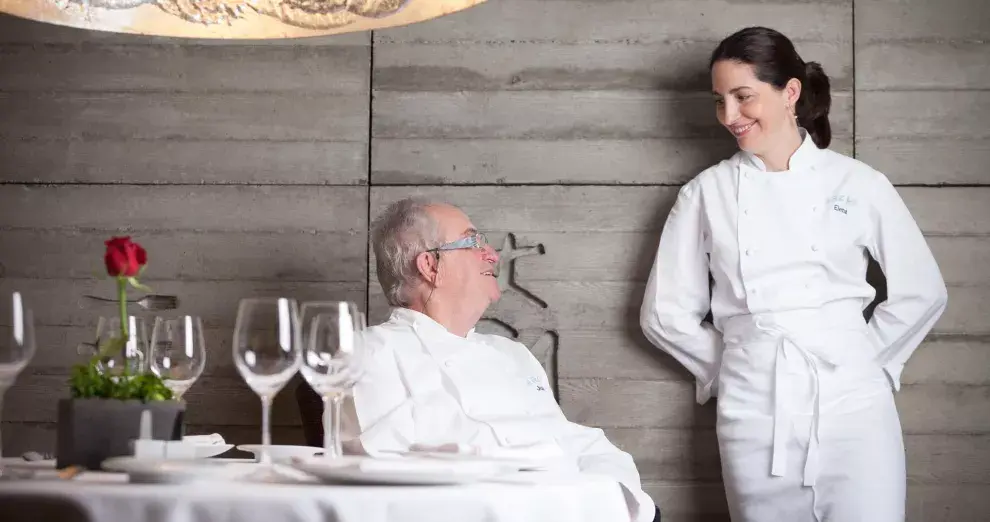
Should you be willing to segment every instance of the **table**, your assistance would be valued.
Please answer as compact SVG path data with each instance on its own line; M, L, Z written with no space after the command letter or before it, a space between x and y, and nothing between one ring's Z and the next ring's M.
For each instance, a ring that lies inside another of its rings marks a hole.
M629 515L620 484L605 477L544 472L523 472L486 482L456 486L391 486L325 485L312 480L289 483L216 482L192 485L130 484L126 475L102 472L85 472L70 480L59 479L50 472L33 479L0 483L0 520L11 522L59 521L64 522L450 522L627 522Z

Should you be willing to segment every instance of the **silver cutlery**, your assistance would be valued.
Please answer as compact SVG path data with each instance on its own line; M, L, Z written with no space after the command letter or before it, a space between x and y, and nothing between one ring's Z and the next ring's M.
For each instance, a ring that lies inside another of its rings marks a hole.
M173 310L177 308L179 304L178 297L173 295L150 294L139 299L131 299L126 302L135 304L149 311L156 311ZM93 305L108 303L116 304L118 300L91 295L84 295L80 300L79 304L81 308L87 308Z

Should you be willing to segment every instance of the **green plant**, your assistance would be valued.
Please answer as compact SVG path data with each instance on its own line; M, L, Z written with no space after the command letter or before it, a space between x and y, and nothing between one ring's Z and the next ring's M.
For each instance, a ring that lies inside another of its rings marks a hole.
M127 285L146 291L150 289L138 282L137 277L143 270L147 262L147 255L144 249L128 237L114 237L106 242L107 249L104 259L108 275L116 278L121 330L120 335L100 341L95 354L86 364L77 364L72 369L69 385L72 398L97 398L127 400L156 401L173 399L173 394L158 376L150 373L139 373L131 376L126 363L122 375L112 376L100 372L98 365L124 349L129 338L127 309Z
M173 396L171 390L167 388L159 377L153 374L145 373L115 377L100 373L97 367L100 357L95 355L87 364L81 364L73 367L70 379L71 398L96 398L126 400L140 400L144 402L152 401L171 400Z

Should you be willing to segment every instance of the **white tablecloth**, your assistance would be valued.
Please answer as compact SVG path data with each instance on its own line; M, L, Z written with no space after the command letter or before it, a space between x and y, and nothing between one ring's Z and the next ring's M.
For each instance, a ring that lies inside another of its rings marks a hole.
M189 485L129 484L125 474L86 472L70 480L47 477L0 483L0 519L4 522L427 522L624 522L630 519L621 488L614 480L591 475L566 475L557 473L523 472L494 481L458 486L374 486L229 482Z

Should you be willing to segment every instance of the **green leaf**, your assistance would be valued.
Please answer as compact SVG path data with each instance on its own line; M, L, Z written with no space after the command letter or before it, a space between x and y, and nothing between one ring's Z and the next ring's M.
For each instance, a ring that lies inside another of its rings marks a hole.
M120 376L110 376L100 373L97 367L99 360L97 356L84 365L77 365L72 368L69 383L72 398L95 398L125 400L139 400L143 402L172 400L173 394L159 377L150 373Z
M143 291L147 292L151 292L152 290L151 288L144 285L139 282L135 277L130 277L132 278L128 278L128 282L134 287Z

